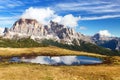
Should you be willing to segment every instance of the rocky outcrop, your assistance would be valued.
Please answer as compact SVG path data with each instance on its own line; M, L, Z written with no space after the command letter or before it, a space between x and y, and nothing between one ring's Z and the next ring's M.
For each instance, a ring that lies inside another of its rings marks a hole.
M120 39L119 39L117 44L115 45L117 45L115 49L116 50L120 50Z
M20 20L16 21L12 28L10 28L10 31L13 32L25 34L30 35L41 36L45 34L42 34L46 32L45 31L43 27L43 25L39 24L36 20L28 19L18 19ZM43 33L43 31L44 31L44 32Z
M105 41L112 40L113 38L114 37L110 37L102 35L101 35L98 33L93 36L92 37L93 40L96 41L100 40Z
M20 19L13 24L13 28L12 26L9 30L7 29L5 29L4 33L5 31L5 33L4 37L9 38L14 38L16 36L20 37L18 38L24 37L28 37L29 35L32 39L36 40L37 38L37 40L46 39L52 39L57 41L60 42L67 44L73 44L74 39L76 43L76 44L80 45L79 41L80 43L80 39L81 40L88 42L92 42L91 38L87 36L84 36L83 34L75 32L75 30L71 28L69 28L61 24L55 23L57 22L49 21L51 22L47 25L40 24L39 22L33 19L22 19L24 18Z
M95 42L95 44L100 46L114 50L120 50L120 38L116 37L110 37L101 35L98 33L93 36L92 37L93 42Z

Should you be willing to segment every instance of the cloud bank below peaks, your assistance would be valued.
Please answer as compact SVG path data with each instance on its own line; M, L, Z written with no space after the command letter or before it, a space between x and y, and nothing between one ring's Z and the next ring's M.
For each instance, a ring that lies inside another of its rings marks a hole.
M43 24L46 24L51 20L55 22L57 22L61 24L65 24L63 25L70 27L74 27L78 26L78 22L80 19L80 17L75 17L74 15L70 14L69 14L62 16L57 15L54 10L50 9L49 7L47 8L35 8L31 7L27 9L26 8L25 13L24 11L21 17L21 18L32 19L36 19L38 21Z

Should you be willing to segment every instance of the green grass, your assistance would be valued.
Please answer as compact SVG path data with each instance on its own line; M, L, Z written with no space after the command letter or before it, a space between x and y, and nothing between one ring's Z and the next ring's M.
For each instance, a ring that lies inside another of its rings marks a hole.
M11 48L26 48L39 47L43 47L54 46L59 47L65 49L74 50L75 51L79 51L93 53L105 55L112 56L120 56L120 52L118 51L114 51L101 47L98 46L93 44L84 42L85 41L80 41L81 45L80 43L80 46L76 45L69 45L56 42L52 40L44 40L40 43L37 42L29 38L15 39L9 40L11 39L4 39L0 38L0 47L6 48L10 47Z
M0 38L0 47L4 47L4 48L8 47L17 48L24 48L37 47L44 47L49 46L41 43L39 43L29 38L15 39L9 40L11 39L4 39Z

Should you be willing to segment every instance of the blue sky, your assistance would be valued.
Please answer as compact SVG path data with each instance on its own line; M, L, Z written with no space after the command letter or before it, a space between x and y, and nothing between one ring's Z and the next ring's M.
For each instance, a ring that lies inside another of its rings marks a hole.
M50 15L56 15L60 17L65 18L66 15L70 15L66 18L67 20L69 16L74 17L76 17L71 19L75 19L77 25L74 26L77 32L80 32L87 35L92 35L100 31L108 30L107 31L108 33L112 35L120 37L120 4L120 0L0 0L0 27L12 27L13 23L22 16L24 16L28 14L26 10L31 10L30 8L32 7L32 11L34 8L34 10L39 12L38 9L41 10L49 8L50 10L50 11L48 10L49 13L51 10L51 14ZM49 19L51 19L50 16L49 17ZM69 21L70 22L73 20ZM70 25L72 25L71 23ZM36 9L38 10L35 10ZM45 17L46 19L46 16ZM64 20L65 22L65 19Z

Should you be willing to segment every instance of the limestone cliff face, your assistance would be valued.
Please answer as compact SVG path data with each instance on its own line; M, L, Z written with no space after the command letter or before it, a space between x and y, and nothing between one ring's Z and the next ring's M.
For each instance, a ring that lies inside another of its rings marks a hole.
M33 19L21 19L17 20L9 30L7 28L5 31L5 37L8 38L14 38L16 36L20 37L18 38L24 37L28 37L28 36L32 38L33 39L52 39L57 41L60 42L67 44L73 44L73 41L76 41L77 44L80 45L79 41L82 40L88 42L92 42L91 38L87 36L84 36L83 34L75 32L75 30L71 28L69 28L61 24L55 23L57 22L49 21L51 22L47 25L40 24L39 22Z
M10 28L11 33L12 32L15 32L29 35L38 35L36 36L45 35L43 34L44 32L42 31L45 31L43 27L43 25L39 24L36 20L28 19L19 19L19 20L15 22L12 28Z

